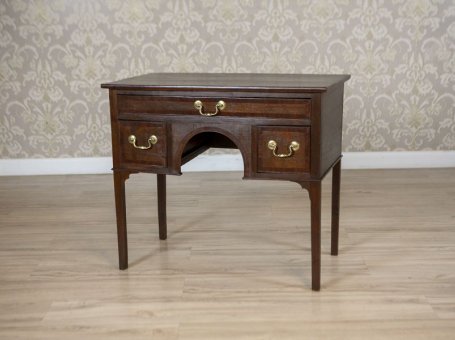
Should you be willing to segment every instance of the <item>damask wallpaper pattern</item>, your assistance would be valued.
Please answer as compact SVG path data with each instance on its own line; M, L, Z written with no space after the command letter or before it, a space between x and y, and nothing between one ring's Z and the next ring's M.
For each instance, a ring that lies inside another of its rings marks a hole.
M449 0L152 0L2 0L0 4L0 158L77 157L110 155L110 133L107 91L99 89L100 83L149 72L259 72L282 73L349 73L353 77L347 84L345 98L344 151L426 150L455 150L455 4Z

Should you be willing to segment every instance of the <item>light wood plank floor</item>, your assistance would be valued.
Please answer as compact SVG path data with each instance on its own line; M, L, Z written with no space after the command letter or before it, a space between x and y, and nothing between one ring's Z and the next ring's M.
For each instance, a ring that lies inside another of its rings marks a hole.
M126 271L118 271L112 177L108 175L20 177L0 177L0 339L363 339L455 339L455 169L432 170L398 170L346 171L342 172L340 256L330 257L330 178L326 178L323 185L323 248L321 293L310 290L310 272L309 201L307 193L296 184L276 181L242 181L240 173L188 173L181 177L168 177L168 241L158 240L155 175L133 175L127 182L127 203L129 226L130 268Z

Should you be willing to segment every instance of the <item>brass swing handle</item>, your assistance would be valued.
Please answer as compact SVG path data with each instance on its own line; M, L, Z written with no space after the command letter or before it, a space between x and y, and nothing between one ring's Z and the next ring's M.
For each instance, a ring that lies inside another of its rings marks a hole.
M194 107L198 110L201 115L206 116L214 116L218 114L218 113L226 108L226 103L223 101L222 100L218 101L215 107L215 112L211 113L204 113L203 110L203 105L202 101L198 100L197 99L194 103Z
M151 135L148 139L148 146L140 146L136 145L136 136L134 135L130 135L128 138L128 142L134 146L134 148L144 150L149 149L158 142L158 138L154 135Z
M272 150L274 156L280 158L284 158L291 157L295 151L297 151L300 147L299 143L295 141L292 141L288 148L289 148L289 153L287 154L277 154L276 152L278 145L277 147L277 142L273 140L271 140L267 143L267 147L271 150Z

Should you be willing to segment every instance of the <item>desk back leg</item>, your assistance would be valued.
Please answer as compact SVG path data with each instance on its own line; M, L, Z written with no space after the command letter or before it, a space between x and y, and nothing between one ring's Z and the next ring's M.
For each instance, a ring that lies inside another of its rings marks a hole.
M166 240L167 238L166 203L166 174L157 174L157 182L158 204L158 216L159 232L159 236L160 240Z
M340 188L341 166L341 158L334 166L332 170L332 205L331 228L331 255L338 256L339 234L339 222L340 200Z
M125 190L125 182L129 175L128 173L120 171L114 171L114 180L115 202L116 207L117 229L118 243L119 265L119 269L123 270L128 268L128 258L127 235L126 213Z

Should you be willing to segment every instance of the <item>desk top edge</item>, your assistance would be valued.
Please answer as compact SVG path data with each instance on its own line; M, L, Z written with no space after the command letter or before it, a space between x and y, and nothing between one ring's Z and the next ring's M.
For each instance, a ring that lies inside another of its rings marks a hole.
M114 89L174 90L218 90L265 91L269 92L276 91L287 91L325 92L329 88L339 83L343 83L349 79L351 75L343 74L275 74L253 73L150 73L139 76L124 79L108 83L101 84L102 88Z

